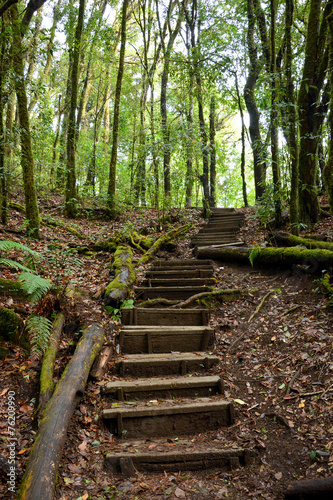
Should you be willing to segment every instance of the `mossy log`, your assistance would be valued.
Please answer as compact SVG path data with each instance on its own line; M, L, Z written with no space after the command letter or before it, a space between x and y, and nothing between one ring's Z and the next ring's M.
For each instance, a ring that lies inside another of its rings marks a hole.
M40 380L39 409L38 410L40 416L43 412L46 405L50 399L54 390L53 376L55 359L65 319L65 317L62 313L58 313L54 321L48 347L45 352L43 358Z
M279 231L272 234L272 238L278 246L289 247L293 247L299 245L301 245L309 249L324 249L328 250L333 251L333 243L331 242L322 241L309 238L295 236L286 232Z
M279 266L300 265L304 265L308 267L309 272L315 272L324 267L333 265L333 251L321 249L304 249L299 247L263 248L240 248L231 246L223 248L214 248L206 247L202 250L199 248L196 255L200 259L209 259L226 262L235 262L247 264L251 261L249 259L252 252L254 265L270 265L275 264Z
M20 316L16 314L14 310L0 307L0 341L7 341L15 343L19 342L19 328L22 323Z
M138 265L144 265L151 261L154 257L157 252L165 245L179 238L180 236L184 235L192 229L192 224L187 224L177 229L173 229L164 235L157 239L151 247L138 261Z
M328 476L330 477L323 478L304 480L298 481L293 483L289 485L286 491L284 496L284 500L331 500L333 497L333 476Z
M133 256L132 250L127 246L118 246L115 255L113 266L115 270L115 278L107 287L105 291L105 304L110 306L117 307L129 296L130 289L135 280L135 274L132 260Z
M22 287L22 283L17 281L7 279L3 278L0 278L0 294L2 295L9 296L15 298L17 298L28 299L28 295L24 289Z
M83 394L90 370L95 358L101 349L104 341L104 333L102 328L99 324L95 323L84 328L82 337L77 346L74 354L67 366L46 408L29 458L24 476L18 494L18 500L35 500L39 499L48 500L53 500L57 472L62 453L63 446L66 439L67 429L78 400Z

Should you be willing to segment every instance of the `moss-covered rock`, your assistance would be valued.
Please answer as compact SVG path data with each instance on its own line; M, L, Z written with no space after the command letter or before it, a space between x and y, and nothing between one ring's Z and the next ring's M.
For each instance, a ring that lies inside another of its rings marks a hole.
M16 298L21 298L28 299L28 296L26 292L22 287L22 283L17 281L0 278L0 294Z
M9 341L15 343L17 343L19 339L19 328L22 323L20 316L16 314L14 310L1 307L0 310L0 341Z

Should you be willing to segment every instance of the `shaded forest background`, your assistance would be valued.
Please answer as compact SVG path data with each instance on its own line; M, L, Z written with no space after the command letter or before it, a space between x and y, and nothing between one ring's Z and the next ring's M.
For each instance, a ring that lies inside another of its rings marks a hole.
M121 210L135 206L161 208L172 206L245 206L257 202L267 212L274 212L278 223L283 209L290 204L291 229L296 234L304 225L316 222L321 214L317 196L325 190L332 206L332 175L333 153L330 139L333 127L331 90L333 72L332 1L250 0L239 2L184 0L123 2L100 0L86 2L31 0L27 3L7 0L1 6L0 95L0 155L1 215L4 225L14 186L24 188L27 225L30 234L39 235L39 214L37 197L54 192L64 195L64 209L69 217L75 217L81 206L105 206L111 219Z

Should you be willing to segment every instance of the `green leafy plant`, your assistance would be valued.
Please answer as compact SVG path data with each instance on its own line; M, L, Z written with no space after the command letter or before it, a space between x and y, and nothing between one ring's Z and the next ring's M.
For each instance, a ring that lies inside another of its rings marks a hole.
M38 357L43 354L47 348L51 332L52 327L52 323L49 319L39 315L35 314L28 317L25 323L26 328L31 339L30 341L33 353L37 354Z
M49 280L41 277L32 269L14 260L4 257L0 257L0 264L13 269L22 271L18 276L18 281L22 281L22 289L27 295L29 300L33 302L40 300L47 292L50 288L51 284ZM34 265L36 261L40 258L38 253L26 246L14 241L0 241L0 252L3 251L17 250L27 252L30 258L28 262L30 266Z
M261 247L259 246L254 246L250 251L248 256L252 267L253 267L255 258L259 255L261 251Z

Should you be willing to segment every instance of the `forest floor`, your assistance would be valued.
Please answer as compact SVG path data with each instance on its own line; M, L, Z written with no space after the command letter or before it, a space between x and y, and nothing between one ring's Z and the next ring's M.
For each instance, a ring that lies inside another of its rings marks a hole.
M113 360L103 380L97 383L89 380L85 393L72 418L61 463L55 498L61 500L83 499L106 500L115 498L134 499L172 499L177 498L198 499L281 499L288 484L302 478L324 477L333 473L333 432L332 409L333 390L332 329L332 307L327 307L327 300L321 292L320 274L307 273L304 267L295 265L292 269L262 268L216 263L217 288L238 288L252 292L226 302L216 302L212 309L210 325L216 330L216 350L221 362L211 372L224 378L226 398L233 400L238 411L236 421L232 427L185 438L151 439L144 444L148 449L180 449L186 451L194 446L203 448L217 441L229 446L236 445L254 449L256 457L253 465L226 472L217 469L196 473L140 474L130 479L110 475L103 467L103 458L106 452L116 449L136 449L142 444L117 439L97 421L105 402L101 395L101 387L110 380L117 379L112 373ZM112 320L104 311L101 294L110 277L108 265L112 262L112 256L104 251L90 255L78 255L69 244L86 244L63 228L42 226L43 239L36 242L20 234L9 233L0 235L2 239L12 239L37 250L43 256L38 269L42 277L50 277L55 284L71 283L86 290L87 296L77 300L61 298L55 303L45 298L42 308L44 313L60 306L65 310L67 320L55 366L55 379L59 378L64 367L74 351L82 321L99 321L106 329L106 342L113 341ZM40 361L33 356L27 357L21 348L7 344L10 353L0 362L1 377L0 384L1 405L0 432L2 446L1 455L7 457L6 439L8 435L7 412L7 392L14 389L16 395L17 467L23 471L37 430L37 423L34 416L38 401ZM90 240L98 240L112 236L115 230L126 228L156 235L157 213L152 210L138 210L126 213L115 223L87 217L75 221L67 220L62 216L55 199L47 202L55 208L44 208L44 213L78 230ZM179 242L173 253L159 252L158 258L192 258L189 239L204 223L197 211L173 210L168 225L173 226L190 221L194 226L193 232ZM246 221L241 235L248 245L265 242L266 232L253 217L254 209L245 209ZM0 306L12 307L25 319L36 307L24 301L0 296ZM333 242L333 218L328 216L310 230L314 233L324 234ZM12 211L7 228L18 231L24 220L23 213ZM8 490L5 477L0 480L0 498L15 498ZM262 299L269 293L258 313L251 317ZM6 268L6 278L15 277L15 273ZM10 258L23 259L23 255L16 252ZM138 283L143 275L143 268L137 274Z

